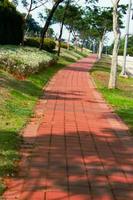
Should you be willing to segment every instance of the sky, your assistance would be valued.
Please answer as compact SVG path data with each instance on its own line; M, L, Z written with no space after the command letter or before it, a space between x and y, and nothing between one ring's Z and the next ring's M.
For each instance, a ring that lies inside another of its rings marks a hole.
M99 0L98 4L96 4L103 7L107 7L112 6L112 4L111 0ZM113 41L113 33L110 33L106 36L108 36L108 40L106 42L109 46ZM35 10L32 14L35 19L42 25L43 25L39 20L38 16L38 12L41 10L37 9L39 10ZM56 35L58 36L59 32L59 27L61 27L57 24L55 25L53 25L52 28L53 28ZM67 39L68 37L68 32L66 28L64 28L63 34L63 38ZM130 20L130 34L133 34L133 20ZM130 1L128 0L120 0L120 4L126 4ZM127 16L125 14L125 18L124 16L123 20L125 26L127 20ZM121 33L122 37L125 35L125 28L121 30ZM85 0L79 0L79 4L82 5L85 3ZM17 8L22 12L24 12L24 10L21 5ZM133 4L133 0L132 1L132 6Z

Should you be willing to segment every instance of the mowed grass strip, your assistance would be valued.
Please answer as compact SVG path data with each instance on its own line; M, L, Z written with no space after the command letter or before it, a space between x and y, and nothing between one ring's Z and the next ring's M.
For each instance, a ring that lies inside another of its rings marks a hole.
M93 77L98 89L102 94L109 104L111 104L116 112L124 121L129 127L130 129L130 131L133 135L133 78L128 78L128 79L120 77L119 75L121 71L120 67L118 70L118 74L117 89L111 90L108 89L108 85L110 70L111 62L111 58L109 57L103 57L102 59L95 64L91 71L91 73L92 77Z
M23 128L27 121L33 113L33 109L37 101L37 99L41 96L43 92L42 88L58 70L66 66L66 65L76 61L76 60L88 55L89 53L86 49L84 52L72 50L66 50L62 49L61 56L57 63L52 66L45 69L39 73L30 75L27 79L23 80L19 80L7 72L0 70L0 194L2 194L5 189L4 180L3 182L4 177L9 176L13 176L17 170L17 162L20 158L19 154L19 150L21 142L21 137L19 134L20 130ZM44 57L45 59L45 52Z

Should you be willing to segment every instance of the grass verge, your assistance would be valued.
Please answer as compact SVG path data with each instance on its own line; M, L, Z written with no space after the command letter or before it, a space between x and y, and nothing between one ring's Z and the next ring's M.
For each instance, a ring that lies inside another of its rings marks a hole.
M19 154L19 150L21 142L21 138L19 134L20 131L26 123L30 116L32 115L33 109L37 100L42 94L42 88L57 71L62 68L66 65L76 61L76 60L88 55L89 51L85 51L82 53L79 51L69 50L62 50L61 56L57 63L52 66L45 69L39 73L30 75L27 79L23 80L19 80L17 79L7 72L0 70L0 128L0 194L2 194L5 189L3 182L3 178L6 176L10 176L14 175L16 169L16 161L20 159Z
M109 104L111 104L116 112L123 120L129 127L131 133L133 133L133 78L130 78L126 79L118 76L117 89L111 90L110 90L107 88L108 84L110 69L111 63L111 58L109 57L103 57L100 61L95 64L91 71L91 74L94 79L98 89L102 94ZM120 74L120 69L119 67L118 74Z

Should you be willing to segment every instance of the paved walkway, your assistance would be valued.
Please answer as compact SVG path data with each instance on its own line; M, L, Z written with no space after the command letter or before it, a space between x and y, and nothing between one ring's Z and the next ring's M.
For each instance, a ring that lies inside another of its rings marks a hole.
M93 64L95 60L95 56L90 57L83 59L58 72L50 82L46 89L45 95L38 103L36 107L35 115L27 126L24 131L24 143L22 147L22 159L20 163L20 167L17 178L13 178L7 181L8 189L3 196L7 200L88 200L133 200L133 142L126 132L127 128L106 104L99 94L96 90L89 74L88 70Z

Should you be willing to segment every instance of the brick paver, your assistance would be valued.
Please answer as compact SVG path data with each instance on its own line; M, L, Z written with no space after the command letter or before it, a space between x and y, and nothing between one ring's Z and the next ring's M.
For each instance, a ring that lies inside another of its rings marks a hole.
M133 143L132 138L128 135L126 126L113 112L107 105L100 95L96 90L88 71L96 60L96 56L91 56L75 63L58 72L47 86L45 93L36 106L35 115L27 126L24 131L24 143L21 150L22 156L19 169L18 177L6 180L8 188L4 195L5 200L13 200L17 199L22 200L133 200Z

